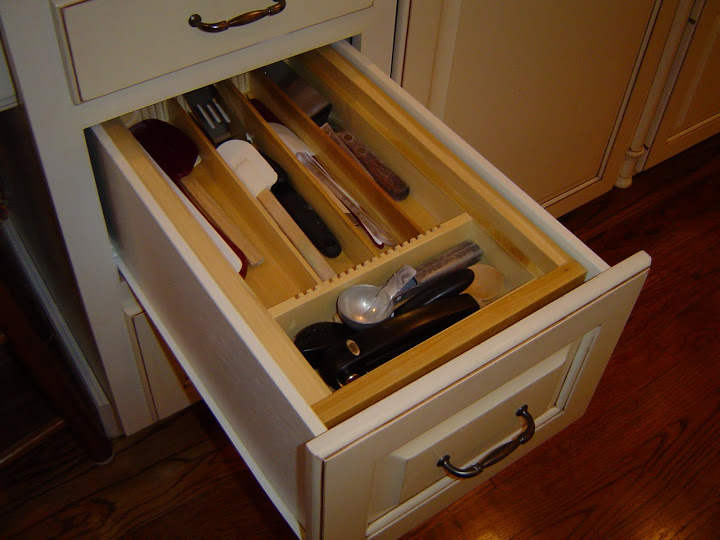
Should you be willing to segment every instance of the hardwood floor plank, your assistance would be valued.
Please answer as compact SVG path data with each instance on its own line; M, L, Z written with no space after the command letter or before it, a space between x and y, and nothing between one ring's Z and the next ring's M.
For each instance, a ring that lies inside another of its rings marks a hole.
M227 478L244 471L249 476L244 465L230 445L218 450L212 441L206 440L192 447L161 460L134 475L119 480L103 488L89 493L84 497L48 516L28 529L19 532L16 538L71 538L75 537L122 538L131 530L151 522L168 511L168 507L181 506L194 499L211 493Z
M204 444L212 448L226 448L229 443L210 413L202 406L128 438L121 438L116 443L116 457L110 464L98 466L88 461L70 440L57 456L51 457L44 452L36 453L24 462L20 462L0 477L0 492L7 497L0 508L0 520L13 521L9 531L14 534L29 528L35 523L50 521L52 516L75 505L83 505L90 496L119 484L122 491L134 477L140 484L150 479L154 465L173 460L175 456ZM239 462L238 466L245 466L233 450L231 459ZM127 486L129 496L135 497L134 488ZM48 477L46 470L53 473Z
M285 523L280 515L250 474L246 471L245 478L227 478L215 485L213 490L182 505L175 508L143 526L137 527L122 536L126 540L145 540L149 538L162 538L167 536L167 531L182 532L183 538L244 539L294 540L297 538Z

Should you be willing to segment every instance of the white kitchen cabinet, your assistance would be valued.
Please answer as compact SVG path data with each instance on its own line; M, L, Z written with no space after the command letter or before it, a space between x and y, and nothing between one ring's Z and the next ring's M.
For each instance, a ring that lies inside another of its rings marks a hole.
M667 110L659 109L655 122L663 122L647 165L655 163L717 132L717 6L708 1L700 17L699 1L587 2L490 2L475 0L412 0L404 3L406 16L399 35L406 35L403 67L395 66L395 77L412 94L554 215L562 214L618 185L627 186L625 159L642 156L642 144L651 145L634 134L644 115L656 113L657 98L668 77L668 65L662 56L678 48L680 38L675 29L685 27L691 10L695 11L699 27L684 63L678 59L683 68Z
M685 29L685 34L691 34L686 48L680 47L674 66L675 72L665 85L666 101L657 109L654 120L655 124L652 138L648 138L646 145L649 150L642 164L643 170L652 166L711 136L720 132L720 4L717 0L695 1Z
M372 6L123 87L112 81L110 93L85 101L77 100L65 45L58 44L54 7L39 1L0 3L3 25L58 218L123 426L128 433L152 421L140 376L123 320L118 265L142 306L264 489L297 534L312 538L394 537L426 518L583 414L648 272L649 257L642 252L610 268L473 149L414 100L361 53L343 42L295 56L354 34L362 34L362 50L377 51L387 35L380 29L393 27L394 2L375 1ZM446 330L337 391L329 388L292 345L291 336L306 324L331 317L338 292L358 282L382 283L401 263L417 264L466 238L483 246L485 260L505 272L503 296ZM281 164L340 232L347 253L333 265L339 276L324 282L310 268L253 197L241 190L173 97L192 89L214 82L255 136L256 142ZM169 120L195 136L203 158L196 175L208 179L219 202L260 246L266 261L240 279L118 117L140 109ZM325 145L323 134L252 69L283 59L330 99L340 120L411 184L411 197L398 205L372 188L354 182L358 167L334 147ZM379 214L400 243L393 249L378 249L337 211L247 103L248 95L259 96L318 152L318 159L360 200ZM472 480L454 478L439 468L437 459L448 453L453 464L464 468L535 423L535 434L505 459ZM515 414L525 404L534 421ZM20 23L33 19L31 32Z

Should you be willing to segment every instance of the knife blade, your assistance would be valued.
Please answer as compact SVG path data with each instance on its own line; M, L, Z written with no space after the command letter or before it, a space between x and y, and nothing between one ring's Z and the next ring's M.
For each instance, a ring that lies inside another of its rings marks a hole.
M285 125L269 122L268 124L283 142L293 153L297 158L330 193L342 202L345 207L357 218L376 244L381 248L383 244L391 247L397 245L391 234L384 228L357 203L331 176L313 156L312 150Z

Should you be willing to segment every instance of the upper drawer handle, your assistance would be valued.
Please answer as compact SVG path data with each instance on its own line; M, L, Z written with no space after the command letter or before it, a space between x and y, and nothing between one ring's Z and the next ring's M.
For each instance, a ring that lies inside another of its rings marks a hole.
M450 455L445 455L436 465L443 467L451 474L460 478L471 478L477 476L486 468L497 463L511 454L519 445L527 443L533 436L535 432L535 426L534 419L528 411L527 405L523 405L516 413L517 416L523 416L527 424L526 428L517 438L494 449L476 464L464 469L456 467L450 463Z
M264 9L252 11L239 15L229 20L215 23L202 23L202 17L198 14L194 14L189 17L188 22L191 26L206 32L216 33L224 31L232 27L247 25L268 16L275 15L283 11L286 6L286 0L272 0L276 3Z

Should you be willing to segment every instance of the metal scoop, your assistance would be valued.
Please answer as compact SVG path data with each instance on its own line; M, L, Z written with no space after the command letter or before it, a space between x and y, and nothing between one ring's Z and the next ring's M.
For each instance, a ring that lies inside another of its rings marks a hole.
M415 275L415 269L408 265L404 265L381 287L367 284L351 286L339 295L337 302L338 313L342 321L351 328L360 330L388 319L392 314L395 306L393 299L398 293Z

